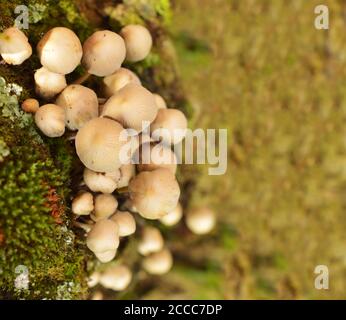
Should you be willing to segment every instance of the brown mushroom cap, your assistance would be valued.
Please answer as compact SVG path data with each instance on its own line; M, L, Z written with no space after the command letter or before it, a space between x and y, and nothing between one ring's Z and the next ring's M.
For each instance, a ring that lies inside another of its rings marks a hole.
M119 169L122 164L119 158L119 153L125 142L119 140L120 132L125 129L117 122L106 118L94 118L83 126L77 133L75 141L77 154L84 165L91 170L98 172L113 172Z
M93 211L94 207L94 203L92 194L89 192L83 192L74 198L72 202L72 212L77 215L88 215Z
M126 211L117 211L110 219L118 224L119 230L119 236L122 237L128 236L132 234L136 231L136 224L135 220L133 216L130 212Z
M156 140L163 141L167 144L176 144L182 141L185 136L186 131L187 127L187 120L184 114L180 110L174 109L159 109L157 116L153 123L151 124L151 128L152 138Z
M83 178L85 183L91 191L95 192L106 193L110 193L114 192L117 187L117 181L119 180L120 176L120 170L116 170L115 172L107 173L101 173L93 171L87 168L84 169Z
M114 259L115 255L116 257L117 250L115 249L116 250L111 250L103 252L94 252L94 253L96 257L101 263L105 263L109 262Z
M126 47L126 59L131 62L136 62L145 59L150 52L152 45L152 38L150 33L146 27L139 25L127 25L121 30L120 35L124 38Z
M154 252L157 252L163 249L164 245L164 240L161 233L157 228L149 226L147 226L143 228L140 240L138 244L138 252L143 255L148 255Z
M62 107L53 104L47 104L40 107L35 114L35 122L38 127L46 136L51 137L59 137L63 135L65 131L65 113Z
M157 109L154 97L149 91L140 85L132 83L129 83L113 95L104 105L101 116L111 118L121 123L126 128L131 128L140 132L154 120L157 114ZM143 121L147 121L148 123L143 129Z
M39 108L39 104L38 100L32 98L28 98L23 101L21 106L23 111L30 113L35 113Z
M36 94L45 99L50 99L61 92L67 85L65 75L55 73L50 71L46 67L42 67L36 71L34 75L35 84L35 88Z
M110 217L116 210L118 206L118 202L116 198L113 195L109 194L100 194L95 197L95 205L94 212L91 216L91 217L94 221L98 221Z
M121 68L114 73L108 76L104 77L103 82L104 89L104 93L105 97L110 97L126 85L130 83L134 83L140 85L141 85L141 81L140 80L135 73L128 69L124 68Z
M135 155L139 160L139 164L137 164L137 169L139 172L146 171L152 171L156 169L163 168L170 170L174 174L176 173L177 165L177 160L176 156L173 151L169 148L161 144L156 144L150 143L152 144L142 144L138 149L139 155Z
M37 46L38 54L42 65L52 72L63 74L71 73L80 63L82 56L82 46L78 37L72 30L64 27L55 27L48 31L39 42Z
M166 109L167 107L167 105L165 101L162 96L158 94L154 94L155 101L158 109Z
M83 44L83 54L82 63L88 73L101 77L110 75L120 68L123 61L124 61L126 54L126 50L124 41L117 33L107 30L103 30L101 31L97 31L90 36Z
M101 254L103 253L116 251L119 245L118 225L114 221L106 219L103 219L95 223L90 231L87 235L87 239L86 243L88 248L95 253ZM110 256L111 254L107 255Z
M136 169L134 164L125 164L121 166L119 170L120 176L118 181L117 182L117 188L120 188L127 187L131 179L135 176L136 172Z
M170 212L159 220L166 226L173 226L177 224L181 219L183 214L183 210L181 205L179 202L178 204L174 210Z
M169 170L160 168L149 172L141 172L131 180L129 186L130 198L132 205L139 214L145 218L150 219L157 219L161 218L175 208L178 202L180 194L180 189L174 175Z
M74 84L66 87L59 95L56 100L56 104L64 108L66 116L66 126L71 130L77 130L84 126L87 122L94 118L98 117L98 99L94 91L84 86L76 84Z
M151 254L143 259L143 266L146 271L151 274L157 275L161 275L166 273L172 268L173 262L173 258L171 252L167 249L163 249L163 250Z
M199 207L191 209L187 212L186 217L186 224L189 229L194 233L200 235L209 233L214 227L216 222L216 217L214 212L210 209L206 207Z
M121 291L127 288L130 283L132 279L132 273L128 267L124 265L116 265L108 268L102 273L100 278L100 282L102 286L108 289L111 289L115 291Z

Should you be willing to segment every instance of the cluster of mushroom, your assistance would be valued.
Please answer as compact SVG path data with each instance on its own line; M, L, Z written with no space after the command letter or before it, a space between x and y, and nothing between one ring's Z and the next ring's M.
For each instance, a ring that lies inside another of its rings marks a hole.
M128 69L122 67L123 61L136 62L146 58L152 47L152 37L145 27L138 25L128 25L121 30L120 35L108 30L96 31L82 45L76 34L68 28L56 27L47 32L37 45L37 51L42 67L35 72L34 76L36 92L39 97L49 103L39 106L37 99L26 99L22 105L23 110L34 113L36 126L47 136L52 138L64 135L66 128L71 131L76 131L75 142L76 153L84 166L82 187L72 202L72 211L76 217L76 224L86 230L86 244L101 263L110 262L115 257L122 238L134 234L136 230L135 212L145 219L158 220L169 227L178 223L182 216L182 208L179 203L180 189L176 179L177 159L171 147L184 139L187 121L183 113L176 109L168 108L164 100L160 95L152 93L144 87L136 74ZM163 237L157 227L142 227L138 250L143 257L143 268L150 274L163 274L169 271L173 262L172 255L164 243ZM18 28L9 28L0 35L0 53L6 62L12 64L20 64L31 55L32 49L25 35ZM91 286L100 283L107 288L122 290L130 283L132 276L131 271L125 266L118 266L96 276ZM213 213L196 211L186 216L187 226L197 234L207 233L213 228L215 221ZM101 98L91 89L81 84L90 74L102 78ZM87 74L77 83L67 84L65 76L73 71L81 63ZM131 137L131 148L125 148L129 141L129 134L124 139L124 133L136 132Z

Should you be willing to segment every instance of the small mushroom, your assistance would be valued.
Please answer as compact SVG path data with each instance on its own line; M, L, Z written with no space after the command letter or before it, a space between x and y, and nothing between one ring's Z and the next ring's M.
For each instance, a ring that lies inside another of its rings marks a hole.
M215 213L210 209L205 207L197 207L199 208L195 208L188 211L186 217L186 224L189 229L194 233L198 235L206 234L208 233L214 228L216 221Z
M101 257L110 257L112 252L114 252L114 257L117 249L119 245L119 241L118 226L113 220L103 219L95 223L90 231L87 235L87 239L86 243L88 248L95 253L96 253Z
M154 94L154 96L157 108L160 109L166 109L167 107L166 103L162 96L158 94Z
M95 287L99 282L101 274L98 272L96 271L92 273L88 278L87 284L89 288Z
M37 46L37 51L42 65L52 72L62 74L69 74L78 66L81 60L83 52L82 50L82 46L78 37L72 30L64 27L55 27L48 31L39 42Z
M32 52L32 48L28 40L28 39L22 31L15 27L10 28L6 29L0 35L0 52L2 57L6 63L14 65L19 65L23 63L27 59L31 56Z
M119 169L122 164L119 158L119 154L122 147L124 146L125 142L121 141L119 137L124 128L117 122L106 118L94 118L85 124L78 132L75 139L76 150L77 154L84 165L91 170L98 172L113 172Z
M102 273L100 278L100 282L102 286L108 289L111 289L115 291L122 291L126 289L130 283L132 279L132 273L128 267L124 265L115 265L117 266L112 266L108 268Z
M150 33L146 27L139 25L128 25L121 29L120 35L124 38L126 47L126 59L131 62L136 62L145 59L150 52L152 45L153 41Z
M23 101L21 106L23 111L30 113L36 113L36 112L39 108L39 104L38 100L31 98L29 98Z
M103 300L104 297L102 292L101 291L98 291L94 292L90 298L90 300Z
M177 160L176 156L173 151L169 148L161 144L142 144L138 150L139 154L138 156L139 162L137 165L137 169L139 172L146 171L152 171L159 168L164 168L170 170L174 174L176 173L177 165Z
M161 275L166 273L172 268L173 262L173 258L171 252L167 249L163 249L163 250L153 253L150 255L144 258L143 263L143 268L149 273L155 275Z
M130 181L129 188L131 203L134 209L142 216L147 219L158 219L170 212L177 206L180 194L180 189L174 175L169 170L160 168L152 171L141 172Z
M72 212L77 215L88 215L92 212L94 208L93 195L89 192L84 192L74 198L72 202Z
M103 82L104 92L105 97L110 97L126 85L130 83L134 83L140 85L141 85L141 81L140 80L135 73L128 69L124 68L121 68L112 74L103 78Z
M118 202L116 198L113 195L109 194L100 194L95 197L95 201L94 212L91 216L91 217L94 221L98 221L104 219L106 219L112 215L116 210L118 206Z
M49 71L46 67L42 67L36 71L34 75L35 84L35 88L36 94L44 99L48 100L52 98L56 95L60 93L67 85L65 75L60 74Z
M59 137L63 135L65 131L65 113L63 108L54 104L47 104L40 107L35 114L35 122L37 126L46 136L51 137Z
M66 87L56 99L56 104L64 108L66 116L66 126L71 130L77 130L84 126L87 122L94 118L98 117L98 99L94 91L84 86L76 84L74 84Z
M119 170L120 176L119 180L117 182L117 188L121 188L126 187L129 185L130 180L134 177L136 173L136 169L134 164L125 164L121 166Z
M136 224L135 220L133 216L130 212L126 211L117 211L110 219L118 224L119 230L119 236L122 237L128 236L136 232Z
M143 229L141 236L138 246L138 252L143 255L146 256L152 253L157 252L163 249L164 245L164 240L161 233L158 228L147 226Z
M153 140L162 141L168 145L172 144L176 144L180 142L184 139L186 133L187 125L187 120L184 114L179 110L169 108L171 109L159 109L156 119L154 121L151 125L151 132Z
M154 120L157 114L157 109L154 97L151 92L146 89L142 86L134 83L129 83L110 97L104 105L101 116L111 118L119 122L126 128L136 129L138 133L148 127L150 123ZM147 124L143 123L145 120Z
M83 44L83 54L82 63L88 73L102 77L110 75L120 68L126 56L126 50L124 41L117 33L107 30L103 30L101 31L97 31L90 36Z
M91 191L96 192L105 193L105 194L114 192L117 187L117 181L119 180L120 176L120 170L116 170L115 172L105 173L101 173L93 171L87 168L84 169L83 178L85 183Z
M117 251L118 250L108 250L110 251L100 252L94 252L95 255L98 260L102 263L106 263L112 261L116 255Z
M182 207L180 203L178 203L178 204L174 210L170 212L159 220L166 226L173 226L175 225L181 220L183 213Z

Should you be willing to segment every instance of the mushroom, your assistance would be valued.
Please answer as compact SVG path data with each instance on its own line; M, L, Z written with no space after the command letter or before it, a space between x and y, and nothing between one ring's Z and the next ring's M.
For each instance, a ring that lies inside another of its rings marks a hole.
M15 27L10 28L6 29L0 35L0 52L2 57L6 63L14 65L19 65L23 63L27 59L32 55L32 49L28 39L22 31Z
M119 180L120 176L120 170L116 170L115 172L101 173L93 171L87 168L84 169L83 178L85 183L91 191L96 192L105 193L105 194L114 192L117 187L117 181Z
M119 244L118 226L113 220L104 219L96 222L90 231L87 235L87 239L86 243L88 248L95 253L97 253L99 257L110 257L114 251L114 257Z
M97 291L93 293L90 299L91 300L103 300L104 297L102 292L101 291Z
M121 123L126 128L131 128L140 132L149 126L149 125L155 118L157 114L157 109L154 97L151 92L140 85L133 83L129 83L110 97L104 105L101 116L111 118Z
M152 171L142 172L140 173L131 180L129 185L130 199L133 207L142 217L149 219L158 219L170 212L176 207L180 194L179 186L172 172L166 169L161 168Z
M71 130L77 130L84 126L87 122L94 118L98 117L98 99L94 91L84 86L76 84L74 84L66 87L56 99L56 104L64 108L66 116L66 126Z
M38 127L46 136L51 137L59 137L63 135L65 131L65 113L63 108L54 104L47 104L40 107L35 114L35 122Z
M160 222L167 226L173 226L175 225L181 220L183 212L182 207L180 203L178 203L178 204L174 210L170 212L160 219Z
M126 211L117 211L110 219L118 224L119 230L119 236L122 237L128 236L136 232L136 224L135 220L133 216L130 212Z
M117 33L107 30L103 30L101 31L97 31L90 36L83 44L83 54L82 63L88 73L101 77L110 75L120 68L126 56L126 50L124 41Z
M98 221L110 217L116 210L118 206L118 202L116 198L112 195L110 194L100 194L95 197L95 203L94 212L91 216L91 217L94 221Z
M60 74L49 71L46 67L42 67L36 71L34 75L35 84L35 88L36 94L45 99L48 100L52 98L63 90L67 85L65 75Z
M135 73L128 69L124 68L121 68L112 74L103 78L103 82L104 92L105 97L110 97L126 85L130 83L134 83L140 85L141 85L141 81L140 80Z
M100 273L95 271L95 272L92 273L88 278L87 284L89 288L95 287L99 282L101 274Z
M91 193L89 192L83 192L74 198L72 202L72 212L77 215L88 215L93 211L94 207L93 197Z
M62 74L69 74L78 66L81 60L83 52L82 50L82 46L78 37L72 30L64 27L55 27L48 31L39 42L37 46L37 51L42 65L52 72Z
M182 141L185 136L187 127L187 120L184 114L180 110L174 109L159 109L157 116L153 123L151 125L151 133L154 140L162 141L166 144L176 144Z
M149 226L145 226L143 230L141 236L138 246L138 252L143 255L148 255L152 253L160 251L164 246L164 240L161 233L157 228Z
M94 253L96 257L101 263L105 263L109 262L114 259L115 255L116 257L117 250L115 249L116 250L111 250L103 252L94 252Z
M29 98L23 101L21 106L23 111L30 113L35 113L39 108L39 104L38 100L31 98Z
M204 207L197 207L199 208L195 208L188 211L186 217L186 223L188 228L194 233L200 235L209 233L214 227L216 222L216 219L215 214L211 209Z
M153 253L150 255L144 258L143 263L143 268L149 273L155 275L161 275L167 273L171 268L173 264L173 258L171 253L168 249L164 249L160 251Z
M158 109L166 109L167 107L166 103L162 96L158 94L153 94L155 99L156 105Z
M124 265L116 265L108 268L102 273L100 278L100 282L102 286L108 289L111 289L115 291L121 291L127 288L130 283L132 279L132 273L128 267Z
M128 25L121 29L120 35L124 38L126 47L126 59L131 62L136 62L145 59L150 52L152 45L153 41L150 33L146 27L139 25Z
M175 153L169 148L161 144L142 144L138 149L139 154L138 156L139 164L137 164L137 169L139 172L146 171L151 171L160 168L164 168L170 170L174 174L176 173L177 165L177 159Z
M125 164L121 166L119 170L120 176L119 180L117 182L117 188L121 188L126 187L128 186L131 179L135 176L136 170L135 165L133 164Z
M85 124L78 132L75 139L76 150L77 154L84 165L91 170L98 172L113 172L119 169L122 164L119 158L119 154L122 147L124 146L125 142L120 141L119 137L123 129L121 125L115 121L104 118L94 118Z

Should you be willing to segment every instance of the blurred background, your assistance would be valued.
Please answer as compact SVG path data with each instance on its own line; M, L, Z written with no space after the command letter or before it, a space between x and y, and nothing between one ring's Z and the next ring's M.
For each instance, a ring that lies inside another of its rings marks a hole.
M346 298L346 234L345 203L346 181L346 141L345 137L346 101L346 3L342 1L322 1L329 9L330 30L317 30L314 26L315 14L314 9L321 1L309 1L209 0L174 0L173 5L173 21L171 31L175 42L183 85L196 110L191 127L228 128L228 170L224 176L208 176L206 167L183 168L182 174L191 174L191 205L205 203L218 213L219 225L213 234L202 239L190 239L175 246L176 266L164 280L174 287L183 288L178 297L187 298L273 299L282 298ZM317 290L314 286L316 265L326 265L329 269L329 290ZM161 287L155 297L168 297ZM192 249L184 252L186 245Z

